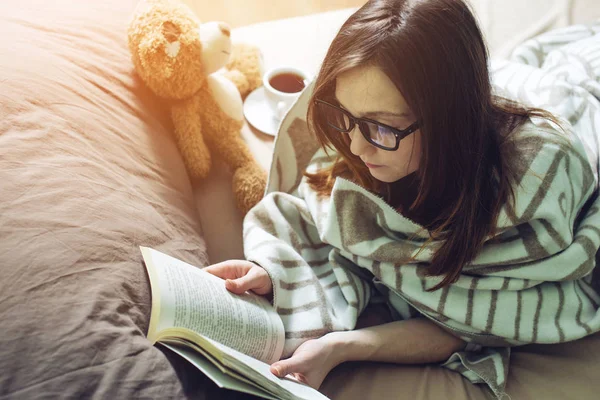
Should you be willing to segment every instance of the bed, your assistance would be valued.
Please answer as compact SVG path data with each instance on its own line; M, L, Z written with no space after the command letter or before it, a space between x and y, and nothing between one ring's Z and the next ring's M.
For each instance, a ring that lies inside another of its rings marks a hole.
M166 107L136 77L126 44L126 27L137 0L71 1L20 0L0 2L0 248L0 398L221 398L245 398L235 393L221 390L178 358L145 340L150 308L150 292L138 245L150 246L200 267L228 258L241 258L241 218L232 199L229 173L219 162L207 181L191 182L170 133L172 129ZM598 394L600 335L558 346L526 346L515 350L507 390L513 399L592 399ZM471 385L457 374L432 366L400 366L376 363L346 363L333 370L321 390L333 399L397 398L426 399L486 399L491 395L482 387ZM502 58L519 41L540 31L600 17L600 5L595 1L508 1L474 1L494 55ZM287 62L314 72L337 28L353 10L345 10L242 27L232 31L233 39L243 38L262 47L266 66ZM264 168L269 168L273 139L245 126L242 133Z

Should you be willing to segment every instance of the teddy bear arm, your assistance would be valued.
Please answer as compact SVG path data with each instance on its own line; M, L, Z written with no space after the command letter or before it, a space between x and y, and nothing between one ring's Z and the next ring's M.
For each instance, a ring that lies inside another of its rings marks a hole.
M211 165L211 155L202 135L202 122L200 116L197 112L197 106L193 98L175 104L172 108L172 117L176 142L185 164L188 171L193 178L204 178L208 175Z
M246 43L235 43L232 47L232 53L226 67L226 71L225 75L234 82L240 91L242 98L258 87L262 85L262 76L264 72L264 65L263 56L260 50L257 46Z
M244 214L262 198L266 185L266 173L255 160L246 143L240 135L244 120L233 118L221 108L222 105L219 100L223 101L228 96L221 96L220 89L224 88L214 82L210 90L202 90L197 94L198 102L201 106L202 119L206 132L205 139L210 149L227 164L233 174L232 179L233 193L238 207ZM227 82L230 86L234 84Z

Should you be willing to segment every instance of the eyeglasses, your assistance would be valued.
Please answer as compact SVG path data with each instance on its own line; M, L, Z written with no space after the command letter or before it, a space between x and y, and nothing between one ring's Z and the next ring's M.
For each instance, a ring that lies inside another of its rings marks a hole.
M326 118L328 126L342 133L349 133L357 126L365 139L374 146L387 151L394 151L398 149L400 141L407 136L419 129L419 125L416 121L407 128L403 130L398 129L368 118L358 118L353 116L347 110L343 109L338 106L319 99L315 99L315 104L319 113Z

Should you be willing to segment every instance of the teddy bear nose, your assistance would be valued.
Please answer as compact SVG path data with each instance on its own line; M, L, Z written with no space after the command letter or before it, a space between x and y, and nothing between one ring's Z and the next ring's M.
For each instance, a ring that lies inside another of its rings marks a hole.
M219 23L219 27L222 33L228 37L230 37L231 30L230 29L228 25L224 23Z

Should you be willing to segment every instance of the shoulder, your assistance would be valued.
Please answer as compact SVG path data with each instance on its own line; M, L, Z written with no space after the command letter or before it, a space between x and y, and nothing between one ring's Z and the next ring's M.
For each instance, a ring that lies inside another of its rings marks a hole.
M545 220L556 226L569 227L572 220L596 188L597 180L594 169L578 136L574 133L567 122L559 128L544 120L534 119L526 122L514 131L507 141L510 147L507 151L514 181L514 204L505 209L509 221L500 224L516 225L533 220Z
M567 169L563 172L577 174L578 169L581 174L593 173L591 160L588 156L582 143L572 129L570 124L566 121L562 121L560 126L541 118L533 118L527 120L513 132L504 144L507 155L518 179L529 173L546 175L550 172ZM576 167L574 170L568 167Z
M539 150L545 147L550 149L554 148L563 151L567 150L574 145L572 132L568 123L563 123L559 126L545 119L539 118L529 118L513 131L508 140L512 144L516 147L518 151L528 154L535 155L531 150L535 149Z

